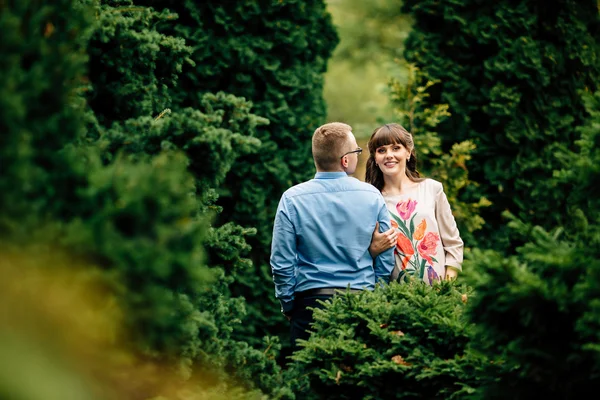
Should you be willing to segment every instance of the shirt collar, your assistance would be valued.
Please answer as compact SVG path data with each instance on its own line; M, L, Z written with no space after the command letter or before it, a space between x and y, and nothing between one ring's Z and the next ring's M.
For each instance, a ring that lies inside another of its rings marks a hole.
M314 179L336 179L345 178L349 176L344 172L317 172L315 175Z

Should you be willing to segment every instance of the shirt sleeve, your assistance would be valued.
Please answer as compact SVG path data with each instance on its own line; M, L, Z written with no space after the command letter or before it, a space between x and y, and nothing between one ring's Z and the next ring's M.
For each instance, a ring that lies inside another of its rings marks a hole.
M294 289L296 285L296 266L297 262L296 239L295 230L288 209L285 194L280 200L276 214L274 224L272 241L270 262L275 288L275 295L281 304L281 311L286 314L293 309Z
M456 222L452 213L450 205L443 189L443 185L439 182L439 187L436 188L435 203L435 214L439 229L441 239L445 254L445 265L462 271L463 253L464 244L461 238Z
M374 270L377 283L381 280L388 283L394 267L394 249L393 247L379 254L374 261ZM388 231L391 227L391 218L383 197L380 197L378 204L379 205L378 218L380 232Z

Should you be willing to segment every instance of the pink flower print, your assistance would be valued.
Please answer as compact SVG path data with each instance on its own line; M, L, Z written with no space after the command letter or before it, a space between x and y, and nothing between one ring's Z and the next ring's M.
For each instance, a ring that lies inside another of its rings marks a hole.
M434 232L427 232L421 242L418 243L417 248L418 252L421 257L429 262L429 264L434 264L431 257L435 255L437 245L440 239L438 234Z
M417 204L416 200L409 199L406 201L402 201L398 203L397 202L396 209L397 211L400 216L404 221L408 220L415 209Z

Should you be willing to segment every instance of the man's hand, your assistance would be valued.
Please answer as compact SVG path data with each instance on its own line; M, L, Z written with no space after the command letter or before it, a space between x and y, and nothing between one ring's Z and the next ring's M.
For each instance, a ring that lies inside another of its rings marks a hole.
M371 243L369 247L369 252L374 259L380 254L385 251L395 246L396 244L398 234L395 228L391 228L387 231L380 233L379 230L379 222L377 222L375 229L373 233Z
M456 279L458 274L458 270L456 268L448 266L446 266L446 280L452 280Z

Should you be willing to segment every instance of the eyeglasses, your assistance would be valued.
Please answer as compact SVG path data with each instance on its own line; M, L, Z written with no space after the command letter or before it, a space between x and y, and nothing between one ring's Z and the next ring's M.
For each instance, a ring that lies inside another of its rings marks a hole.
M349 154L356 153L359 155L362 153L363 149L359 147L356 150L350 151L341 156L340 159Z

